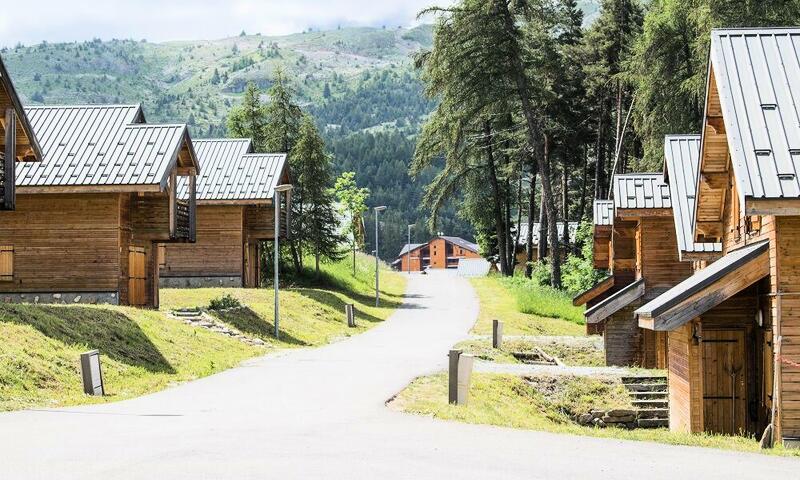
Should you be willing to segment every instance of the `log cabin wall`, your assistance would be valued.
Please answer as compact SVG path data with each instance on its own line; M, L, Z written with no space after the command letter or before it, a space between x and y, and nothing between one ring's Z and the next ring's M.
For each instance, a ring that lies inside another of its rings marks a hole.
M636 303L621 309L606 320L604 330L604 344L607 366L633 366L642 364L641 340L642 329L638 327L638 322L633 313L640 304Z
M13 247L13 275L10 281L0 282L0 294L4 301L32 301L49 302L76 301L125 304L123 279L128 280L121 259L121 240L124 236L120 194L20 194L17 198L17 211L5 213L0 228L0 244Z
M637 271L640 278L644 278L646 287L645 295L646 299L654 298L658 294L691 276L693 272L690 263L680 261L677 247L677 237L674 222L671 216L665 217L643 217L640 221L637 230Z
M669 426L672 431L695 432L701 432L703 427L702 408L702 382L700 374L700 365L699 344L694 341L694 335L697 331L698 325L694 322L690 322L668 333L669 357L668 363L669 407Z
M774 323L772 334L774 338L781 338L780 345L775 346L779 351L781 360L779 364L779 434L788 437L800 437L800 370L797 366L800 362L800 240L800 217L795 216L775 217L775 240L772 244L771 252L771 281L772 293L777 294L770 297L771 316L780 320Z
M243 286L243 272L244 257L245 205L197 205L197 225L196 242L192 244L168 244L163 247L164 257L161 269L161 286L228 286L239 287Z

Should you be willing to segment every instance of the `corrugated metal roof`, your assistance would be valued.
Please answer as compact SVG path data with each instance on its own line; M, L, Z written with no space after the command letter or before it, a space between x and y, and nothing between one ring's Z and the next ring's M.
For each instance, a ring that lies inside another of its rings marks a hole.
M398 257L401 256L405 255L409 250L409 249L413 251L414 250L422 246L427 245L423 243L413 243L411 244L405 244L398 255Z
M522 245L526 244L529 223L522 223L519 225L520 239L520 244ZM541 229L541 224L538 222L534 222L532 236L533 240L533 244L538 245ZM579 222L569 222L569 234L570 242L574 242L576 237L577 230L579 226ZM563 238L564 230L564 222L557 222L557 233L559 240Z
M39 142L35 134L29 119L23 107L9 74L1 57L0 58L0 85L15 111L19 123L34 153L35 160L41 161L42 157L42 150ZM4 109L10 106L3 105Z
M694 274L636 310L635 315L655 317L665 312L724 277L728 274L767 251L769 247L769 241L764 241L741 248L730 253L715 261L705 268L698 271ZM705 312L697 311L692 313L695 317ZM709 304L709 310L716 304Z
M195 141L195 148L204 172L196 178L196 192L198 201L232 201L267 200L273 197L275 187L279 184L286 167L286 154L253 154L250 139L212 139ZM188 180L179 181L179 195L182 199L188 195Z
M620 174L614 175L613 183L614 207L625 209L652 209L671 208L669 190L663 179L663 173L633 173L631 174Z
M447 236L439 236L439 238L442 238L449 242L459 246L465 249L478 253L478 245L474 243L465 240L459 237Z
M694 242L693 228L696 199L697 174L700 158L701 135L667 135L665 139L665 174L668 182L678 243L679 254L698 252L721 252L721 243L706 243Z
M613 216L614 202L611 200L599 200L595 199L593 205L593 221L594 225L613 225Z
M764 198L800 198L800 179L797 172L800 167L800 28L761 29L720 29L712 31L710 59L719 93L731 158L741 197Z
M154 125L142 124L143 116L139 105L104 105L100 106L55 106L31 107L27 109L34 131L41 143L43 151L43 162L24 164L17 169L17 186L132 185L163 184L184 140L190 143L186 125Z

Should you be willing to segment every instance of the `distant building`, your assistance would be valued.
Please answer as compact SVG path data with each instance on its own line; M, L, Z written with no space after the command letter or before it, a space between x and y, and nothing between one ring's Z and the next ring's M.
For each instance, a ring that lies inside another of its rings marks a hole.
M470 242L458 237L446 236L436 236L427 243L419 244L407 244L401 250L396 260L392 263L393 267L402 271L421 271L428 267L440 269L451 268L457 268L460 260L466 258L481 258L477 244Z
M524 268L527 261L527 255L526 246L529 223L521 223L519 226L519 241L517 242L516 257L516 264L517 268ZM533 223L532 237L533 255L532 260L538 260L538 247L540 240L541 225L538 221ZM567 222L570 243L574 243L576 239L576 234L579 226L579 222ZM564 222L557 222L557 231L559 242L564 238Z

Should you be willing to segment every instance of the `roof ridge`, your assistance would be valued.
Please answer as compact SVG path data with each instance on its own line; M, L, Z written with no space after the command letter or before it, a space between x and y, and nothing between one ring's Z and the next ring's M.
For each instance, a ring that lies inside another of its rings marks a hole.
M27 109L66 109L71 108L75 109L82 108L80 109L91 108L141 108L141 103L134 104L74 104L52 105L29 105L24 107Z
M139 123L137 124L126 124L124 128L142 128L167 127L188 128L186 123Z
M751 27L724 27L716 28L712 29L712 34L721 32L730 31L736 31L740 32L749 31L755 32L762 31L791 31L795 32L800 33L800 26L768 26L760 27L755 26Z
M252 142L252 139L248 138L232 138L216 137L214 138L199 138L194 140L194 142L207 142L218 141L239 142Z

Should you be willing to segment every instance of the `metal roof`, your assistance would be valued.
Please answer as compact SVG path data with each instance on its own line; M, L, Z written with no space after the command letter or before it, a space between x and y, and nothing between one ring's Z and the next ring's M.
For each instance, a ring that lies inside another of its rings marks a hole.
M272 199L275 187L279 184L287 166L286 154L253 154L250 139L210 139L195 141L195 148L200 162L203 167L203 173L196 178L196 193L198 201L216 201L220 202L231 201L266 200ZM182 179L179 183L179 198L188 196L188 180Z
M614 202L611 200L599 200L595 199L593 205L593 221L594 225L613 225L613 216Z
M185 141L193 156L192 146L186 125L180 124L172 125L144 124L141 109L138 105L103 105L99 106L55 106L31 107L27 109L35 133L41 141L43 152L43 162L24 164L17 169L16 185L20 187L31 186L164 185Z
M636 310L635 315L642 315L654 317L663 313L711 285L768 250L770 242L764 241L741 248L730 253L715 261L705 268L698 271L694 274ZM704 313L700 311L692 312L696 316ZM714 304L709 304L709 308L713 308Z
M405 255L409 250L413 251L414 250L425 245L427 245L423 243L414 243L410 244L405 244L398 255L398 257L401 256Z
M614 174L613 185L614 207L625 209L652 209L671 208L669 190L661 173L633 173L629 174Z
M532 243L538 246L541 230L541 224L538 222L534 222L532 236L533 239ZM525 244L526 242L529 223L520 223L519 228L520 238L520 244ZM574 243L576 236L577 230L579 226L579 222L569 222L568 224L570 241ZM557 234L559 239L563 238L564 230L564 222L557 222Z
M696 199L697 174L700 157L701 135L666 135L664 149L665 157L665 177L668 183L678 244L679 254L698 252L721 252L721 243L703 243L694 241L693 229Z
M797 172L800 167L800 28L760 29L713 29L711 36L710 62L718 89L732 163L741 197L764 198L800 198L800 179Z
M40 161L42 158L42 150L39 142L36 136L11 79L1 57L0 58L0 100L4 100L0 104L4 108L13 107L15 111L19 124L27 139L35 156L35 160ZM2 105L7 102L11 105Z
M437 238L442 238L449 242L459 246L462 248L472 251L476 253L479 253L477 244L467 241L459 237L447 236L440 236Z

